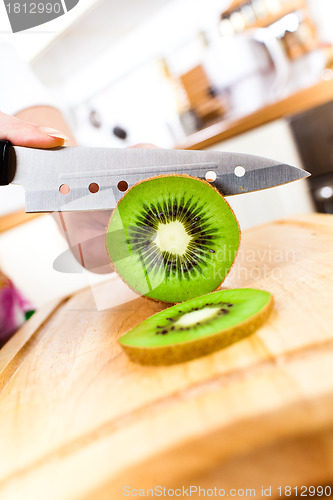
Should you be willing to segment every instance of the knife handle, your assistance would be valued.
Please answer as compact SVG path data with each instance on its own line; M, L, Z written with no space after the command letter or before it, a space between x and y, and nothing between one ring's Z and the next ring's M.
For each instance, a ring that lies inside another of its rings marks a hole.
M9 152L10 148L12 145L9 141L5 140L0 140L0 186L4 186L10 184L11 180L12 182L13 177L9 163Z

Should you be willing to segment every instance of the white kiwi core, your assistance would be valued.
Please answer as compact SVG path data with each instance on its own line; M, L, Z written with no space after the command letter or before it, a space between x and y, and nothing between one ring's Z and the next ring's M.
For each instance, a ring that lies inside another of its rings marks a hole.
M163 253L165 251L173 254L182 255L186 252L188 245L192 238L187 233L182 223L178 221L173 221L166 224L160 223L157 228L156 235L154 242Z
M206 307L197 311L193 311L185 314L176 322L174 324L175 326L184 327L192 326L198 323L206 320L211 318L216 315L216 314L220 309L220 307Z

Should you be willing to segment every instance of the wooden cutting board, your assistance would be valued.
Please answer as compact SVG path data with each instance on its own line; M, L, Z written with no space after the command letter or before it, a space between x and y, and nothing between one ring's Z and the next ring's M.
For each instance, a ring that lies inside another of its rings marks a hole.
M116 277L92 290L88 289L49 305L36 313L0 352L0 500L115 500L123 498L123 487L147 488L161 485L172 489L180 485L197 485L208 488L256 488L256 498L261 497L261 486L272 487L271 497L278 497L277 486L333 483L333 215L310 215L272 223L244 232L240 251L235 264L225 283L227 287L255 287L269 290L275 296L275 308L267 324L251 337L215 354L180 365L157 368L138 366L129 362L117 343L118 337L145 318L162 309L162 305L134 296ZM102 299L106 305L129 301L104 310L96 310Z

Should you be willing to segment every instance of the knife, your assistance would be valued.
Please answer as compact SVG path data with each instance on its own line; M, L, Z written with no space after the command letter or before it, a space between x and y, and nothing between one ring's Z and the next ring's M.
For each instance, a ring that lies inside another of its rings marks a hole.
M247 154L207 151L152 149L129 148L125 149L73 147L64 147L48 150L13 146L7 141L0 141L0 185L19 184L25 188L25 204L26 212L45 212L95 210L106 210L114 208L129 188L139 182L154 176L176 174L185 174L207 180L225 196L251 192L277 186L308 177L310 174L303 169L269 159Z

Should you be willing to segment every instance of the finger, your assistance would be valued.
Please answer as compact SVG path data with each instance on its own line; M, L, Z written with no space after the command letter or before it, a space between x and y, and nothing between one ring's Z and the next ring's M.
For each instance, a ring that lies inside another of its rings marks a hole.
M63 146L68 139L63 133L54 129L43 127L39 127L33 123L22 121L15 117L0 113L0 139L9 140L13 145L36 148L51 148Z
M159 147L153 144L149 143L139 143L129 147L133 148L137 148L154 149L159 149Z

